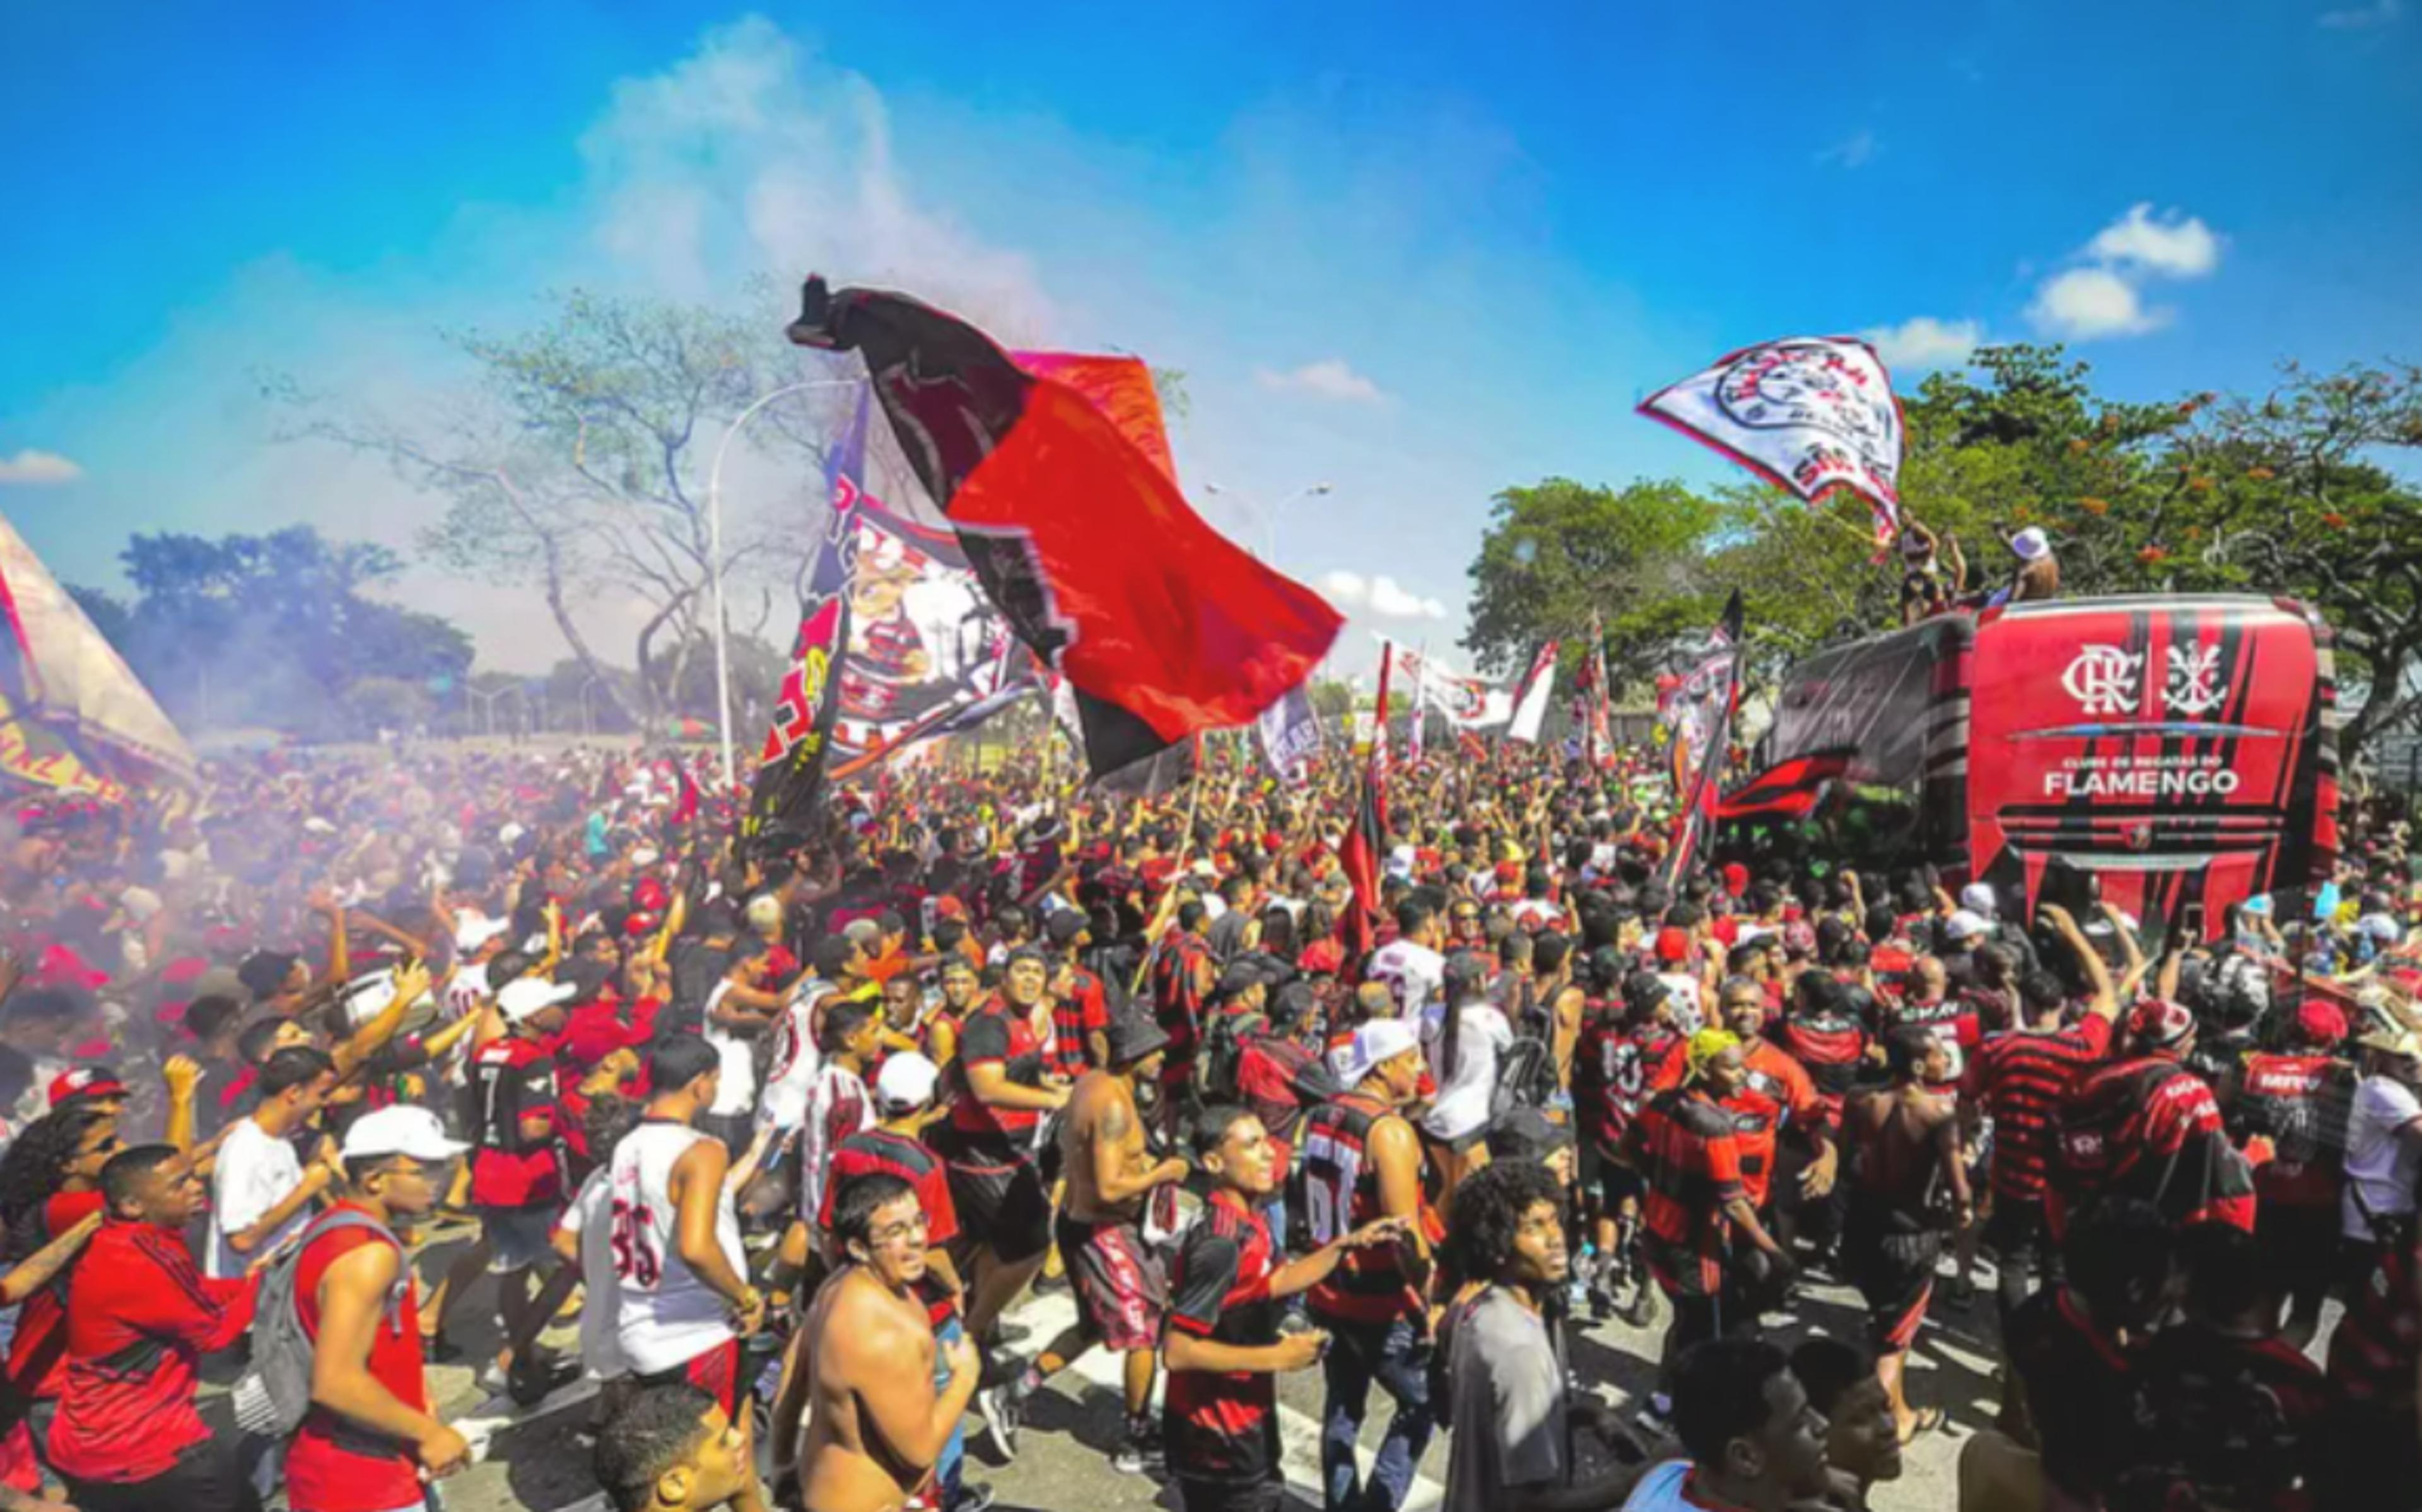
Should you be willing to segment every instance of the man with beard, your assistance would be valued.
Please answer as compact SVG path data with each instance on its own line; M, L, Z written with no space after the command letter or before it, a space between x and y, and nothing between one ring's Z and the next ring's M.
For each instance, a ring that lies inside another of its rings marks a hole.
M1736 1118L1722 1104L1739 1092L1747 1077L1738 1038L1725 1029L1703 1029L1689 1040L1684 1083L1651 1100L1632 1126L1623 1153L1646 1183L1644 1248L1649 1271L1672 1304L1674 1316L1665 1337L1658 1390L1640 1417L1644 1426L1661 1435L1671 1430L1671 1384L1683 1354L1704 1341L1754 1328L1756 1317L1747 1297L1753 1284L1746 1254L1760 1255L1768 1284L1789 1281L1792 1262L1759 1222L1742 1181Z
M798 1455L801 1502L815 1512L891 1512L926 1483L977 1386L980 1362L972 1340L957 1339L942 1349L950 1371L947 1385L935 1386L936 1341L916 1285L925 1276L926 1218L911 1185L897 1177L879 1172L854 1178L836 1203L833 1232L850 1264L818 1294L801 1326L801 1351L810 1379L807 1422Z
M1624 1471L1576 1486L1572 1434L1576 1420L1592 1414L1605 1432L1605 1409L1569 1390L1563 1328L1554 1302L1571 1270L1562 1224L1563 1193L1550 1171L1535 1161L1515 1161L1484 1167L1457 1189L1453 1205L1447 1269L1479 1287L1452 1303L1441 1330L1451 1400L1447 1505L1501 1508L1505 1512L1571 1512L1615 1507L1637 1476Z
M1013 1379L982 1394L979 1404L996 1447L1012 1457L1026 1400L1095 1342L1123 1355L1127 1440L1113 1456L1113 1467L1124 1473L1144 1473L1159 1461L1158 1432L1149 1411L1166 1287L1159 1256L1144 1242L1140 1226L1145 1207L1156 1192L1183 1180L1191 1169L1182 1157L1153 1160L1137 1098L1138 1085L1156 1081L1168 1037L1158 1026L1136 1014L1109 1024L1107 1066L1086 1074L1072 1090L1060 1137L1066 1195L1054 1235L1079 1307L1079 1321L1054 1340Z

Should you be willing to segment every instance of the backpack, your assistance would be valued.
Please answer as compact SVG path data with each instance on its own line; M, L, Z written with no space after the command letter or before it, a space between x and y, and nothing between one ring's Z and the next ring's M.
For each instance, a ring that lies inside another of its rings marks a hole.
M296 1286L302 1255L314 1239L347 1228L370 1230L403 1255L403 1247L397 1236L369 1214L338 1208L307 1224L295 1241L276 1255L260 1278L251 1333L251 1362L232 1391L236 1423L245 1433L283 1438L293 1434L311 1406L314 1346L300 1315ZM413 1274L408 1262L401 1263L384 1315L389 1327L396 1325Z
M1205 1102L1234 1102L1241 1100L1240 1074L1243 1052L1247 1042L1268 1032L1268 1021L1263 1014L1247 1011L1233 1011L1217 1014L1206 1023L1201 1060L1201 1091Z
M1492 1125L1517 1108L1547 1108L1554 1102L1562 1088L1552 1049L1545 1039L1527 1036L1515 1038L1500 1055L1497 1081L1490 1093L1489 1118Z

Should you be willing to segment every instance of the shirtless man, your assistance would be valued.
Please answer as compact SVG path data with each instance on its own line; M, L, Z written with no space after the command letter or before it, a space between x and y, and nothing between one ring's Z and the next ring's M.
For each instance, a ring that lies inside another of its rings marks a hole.
M975 1346L963 1336L943 1348L949 1382L936 1388L936 1344L925 1304L913 1289L926 1269L926 1219L910 1184L886 1172L853 1179L836 1202L833 1230L852 1263L819 1292L798 1333L811 1374L810 1405L799 1449L801 1505L809 1512L894 1512L925 1484L977 1386L980 1364Z
M1055 1239L1079 1305L1079 1318L1019 1373L978 1398L992 1438L1004 1456L1014 1454L1015 1430L1027 1398L1095 1343L1123 1353L1126 1440L1113 1457L1113 1467L1124 1473L1151 1473L1161 1460L1159 1429L1150 1411L1156 1347L1167 1297L1161 1260L1141 1239L1142 1210L1156 1189L1183 1180L1191 1169L1181 1157L1153 1160L1136 1101L1137 1085L1157 1080L1170 1037L1150 1019L1133 1012L1111 1022L1107 1033L1108 1064L1085 1074L1073 1090L1061 1134L1066 1201L1055 1224Z
M1856 1096L1846 1105L1843 1133L1850 1198L1844 1239L1846 1265L1868 1306L1879 1370L1903 1442L1942 1423L1939 1408L1914 1413L1906 1403L1903 1382L1906 1358L1926 1311L1942 1250L1944 1216L1936 1201L1939 1182L1948 1184L1959 1227L1972 1222L1974 1209L1961 1158L1957 1104L1927 1090L1947 1076L1948 1051L1927 1025L1902 1024L1888 1032L1884 1045L1892 1085Z

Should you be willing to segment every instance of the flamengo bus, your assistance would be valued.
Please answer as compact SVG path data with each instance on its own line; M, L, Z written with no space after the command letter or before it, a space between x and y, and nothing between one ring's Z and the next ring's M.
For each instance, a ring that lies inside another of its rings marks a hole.
M2218 595L2058 600L1942 617L1815 655L1789 669L1761 753L1765 773L1735 791L1729 815L1809 813L1822 791L1895 792L1906 805L1901 847L1961 877L1985 877L2005 896L2081 897L2090 878L2102 897L2149 924L2199 919L2205 935L2219 932L2228 906L2256 894L2324 881L2336 852L2336 707L2328 630L2295 600Z

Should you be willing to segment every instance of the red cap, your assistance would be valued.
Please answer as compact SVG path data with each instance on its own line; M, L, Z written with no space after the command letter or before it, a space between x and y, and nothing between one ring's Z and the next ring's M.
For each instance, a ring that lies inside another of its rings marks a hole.
M2153 998L2137 1004L2129 1016L2128 1028L2131 1037L2146 1047L2155 1049L2166 1048L2182 1040L2195 1029L2194 1016L2184 1005L2170 999Z
M2299 1034L2307 1041L2321 1046L2334 1046L2343 1041L2350 1029L2345 1014L2336 1005L2323 999L2308 999L2298 1007L2294 1021Z
M965 903L958 896L944 895L935 900L935 914L937 919L956 919L963 920L967 918L967 909Z
M1678 927L1667 926L1659 932L1655 943L1655 954L1659 961L1671 963L1678 963L1688 959L1691 947L1690 937L1686 930Z
M1750 874L1745 865L1735 862L1726 864L1722 869L1722 879L1724 891L1735 897L1744 895L1749 885Z
M49 1106L55 1108L74 1098L124 1098L129 1090L113 1073L93 1068L75 1068L58 1074L50 1083L47 1094Z

